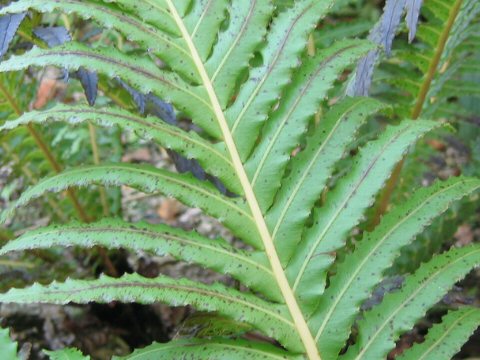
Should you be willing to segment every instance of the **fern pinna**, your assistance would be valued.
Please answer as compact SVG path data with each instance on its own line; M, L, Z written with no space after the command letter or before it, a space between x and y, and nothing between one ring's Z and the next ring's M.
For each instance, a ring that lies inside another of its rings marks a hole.
M477 62L478 54L478 16L480 12L480 2L473 0L461 0L453 1L439 0L437 1L425 1L422 8L423 22L419 25L416 34L416 42L407 46L401 39L396 40L391 59L383 65L379 81L382 85L389 84L388 88L373 90L388 100L394 100L394 104L397 113L413 117L421 113L432 118L465 116L465 111L457 102L459 96L478 95L474 83L470 81L475 72L471 65ZM459 89L460 75L469 75L470 78L463 78L463 89Z
M366 233L353 251L344 251L343 261L335 261L337 252L343 249L350 232L360 223L395 166L418 139L441 123L427 120L405 121L390 126L359 150L348 173L331 187L329 179L367 118L386 109L382 102L366 97L335 99L315 127L310 122L341 74L375 47L368 40L340 40L309 57L306 53L307 38L335 1L300 0L279 12L270 1L184 0L19 0L0 10L5 17L30 11L72 13L118 31L143 50L130 53L107 47L92 47L73 41L52 48L36 47L24 54L11 56L0 63L0 71L7 72L54 65L74 72L82 69L122 81L136 98L146 93L173 105L176 112L189 118L201 131L187 131L152 116L145 116L114 106L58 105L43 111L29 112L0 126L3 132L28 124L47 126L50 122L92 123L98 126L120 126L198 163L205 172L221 182L229 192L229 197L210 181L199 179L189 172L178 173L141 164L105 163L71 168L44 179L27 189L2 215L2 221L12 217L17 209L46 194L89 185L128 186L147 193L164 193L221 221L232 233L250 247L244 251L220 239L211 239L170 226L128 222L116 217L89 223L72 222L29 231L4 245L0 253L63 246L122 248L168 255L231 275L249 289L242 291L219 284L208 285L195 281L161 276L151 280L132 273L118 278L103 276L93 280L74 280L11 290L0 295L0 302L61 304L116 301L145 303L163 302L173 305L190 304L202 311L215 312L246 324L279 342L279 346L233 337L180 339L134 351L128 358L261 359L384 359L400 335L411 328L458 281L480 262L480 247L474 245L451 250L437 256L406 278L400 290L386 295L380 304L360 314L360 308L401 250L453 202L474 194L480 186L480 181L472 178L454 178L417 191L406 202L389 211L373 231ZM414 346L404 354L404 358L450 359L478 324L479 309L463 308L449 312L442 324L435 325L424 344ZM48 353L52 356L82 357L75 349ZM446 331L456 335L456 340L441 340Z

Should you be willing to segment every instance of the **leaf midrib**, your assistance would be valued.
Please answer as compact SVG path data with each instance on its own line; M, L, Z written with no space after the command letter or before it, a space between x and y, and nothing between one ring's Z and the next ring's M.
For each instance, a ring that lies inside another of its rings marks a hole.
M197 32L199 28L210 8L212 4L212 0L208 0L208 3L205 7L194 28L193 27L192 35L190 36L194 37L196 36L196 32ZM174 20L171 15L167 12L170 17ZM189 57L191 57L191 54L189 54Z
M166 0L174 19L192 54L193 59L209 97L211 102L225 142L241 184L247 201L251 210L256 225L261 238L275 278L280 289L300 337L310 360L321 360L312 335L288 282L284 272L267 226L259 205L243 165L231 132L212 83L207 73L203 63L191 38L172 0Z

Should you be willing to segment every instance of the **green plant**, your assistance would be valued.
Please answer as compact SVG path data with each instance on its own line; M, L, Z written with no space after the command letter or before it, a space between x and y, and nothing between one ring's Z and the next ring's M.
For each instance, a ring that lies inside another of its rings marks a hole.
M174 305L190 304L201 310L217 313L246 324L279 342L282 347L231 337L174 340L171 344L155 344L130 355L136 358L203 358L374 359L385 358L400 334L412 328L425 312L437 303L454 284L480 263L480 247L474 245L441 253L406 277L401 290L386 295L380 304L365 312L359 309L402 249L454 202L477 192L480 181L474 178L455 178L415 191L407 201L388 212L376 228L365 234L352 252L343 249L350 233L360 222L395 167L416 141L442 123L422 119L391 125L358 151L347 174L327 188L330 176L368 117L386 110L382 102L366 97L336 99L332 106L323 103L342 73L375 47L365 40L340 40L310 56L306 52L308 37L334 1L301 0L277 13L269 1L192 1L154 0L123 1L75 0L21 0L1 9L0 14L61 11L97 21L102 26L115 29L144 50L130 53L111 48L91 48L75 41L49 49L36 48L1 62L0 72L20 71L29 67L58 66L74 72L83 68L111 78L119 78L140 93L156 96L171 104L202 130L198 133L184 130L150 116L143 117L133 112L113 106L58 105L46 110L26 113L0 127L4 131L32 124L46 126L53 122L90 123L100 126L120 126L196 162L210 175L220 180L232 194L226 196L212 184L187 173L182 174L141 164L105 163L70 168L30 186L2 215L2 221L12 217L17 209L46 194L89 185L117 186L126 185L148 193L164 193L217 218L250 248L243 251L220 239L210 239L165 225L133 224L116 217L95 222L54 225L28 232L3 246L0 253L65 246L121 248L168 255L225 273L249 288L245 292L219 284L209 285L186 279L174 279L162 276L150 280L135 274L86 280L74 280L11 290L0 295L1 302L62 304L117 301L147 303L161 301ZM479 309L463 308L449 313L442 326L456 335L456 341L440 344L441 332L434 328L428 338L432 346L413 345L411 359L426 351L435 351L435 359L451 357L478 323L473 320L461 328L458 322L466 315L478 318ZM311 121L321 104L328 109L317 126ZM343 252L343 261L335 261L337 252ZM71 349L65 356L81 356Z
M476 70L475 64L479 49L478 42L478 33L480 5L476 0L455 1L425 2L422 8L423 20L419 23L415 42L407 45L407 35L403 29L394 43L391 57L383 60L374 76L372 93L376 98L380 98L392 105L397 116L425 117L436 120L446 119L459 130L457 134L436 132L433 138L439 140L457 137L460 143L467 145L479 135L475 124L475 108L466 105L466 100L472 101L479 94L475 89ZM471 218L477 208L475 204L452 208L448 216L439 219L411 245L402 250L402 255L391 270L398 271L410 271L418 267L421 262L426 261L452 238L459 225ZM376 223L389 204L402 202L409 195L410 189L419 185L427 168L425 164L430 157L444 156L433 149L420 145L417 150L398 166L388 183L371 222ZM475 151L472 146L471 157L475 158ZM462 173L471 175L475 174L468 170ZM468 127L467 132L461 127ZM472 125L464 124L471 121Z
M475 46L467 48L461 46L465 41L474 35L477 28L476 19L480 9L479 2L470 0L442 1L436 4L427 1L421 12L425 18L424 23L419 26L416 43L410 46L400 46L395 51L395 55L382 73L382 83L391 85L381 90L379 95L386 99L394 99L395 112L401 116L408 116L415 120L422 115L433 119L445 117L450 118L452 114L446 111L452 104L452 97L458 96L452 88L456 73L461 72L463 64L468 64L477 51ZM383 213L389 200L390 195L398 179L402 163L397 168L387 186L388 190L380 204L379 213ZM461 93L467 95L471 86L466 85ZM458 103L453 102L458 114L462 112Z

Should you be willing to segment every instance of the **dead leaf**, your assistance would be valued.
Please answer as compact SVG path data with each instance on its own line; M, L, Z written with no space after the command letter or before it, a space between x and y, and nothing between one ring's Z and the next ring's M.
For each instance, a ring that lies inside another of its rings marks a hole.
M157 209L157 213L159 217L168 222L174 221L179 213L181 209L181 205L177 200L168 198L163 200L161 204Z
M474 239L474 234L470 225L466 224L459 226L454 236L456 240L455 245L461 247L468 245L472 243Z
M123 163L124 162L129 162L133 161L140 162L147 162L151 160L151 155L149 150L145 148L141 148L139 149L138 149L133 152L125 154L122 158Z

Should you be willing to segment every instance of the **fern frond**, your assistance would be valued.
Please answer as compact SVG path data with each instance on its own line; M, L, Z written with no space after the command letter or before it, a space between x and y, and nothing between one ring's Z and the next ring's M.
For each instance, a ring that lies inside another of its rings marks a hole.
M47 355L48 355L50 360L90 360L90 356L86 356L82 354L79 350L70 348L60 350L52 351L48 351L44 350L43 352Z
M8 50L8 48L15 35L15 34L26 15L26 13L21 13L10 16L12 17L4 19L0 22L0 27L2 34L2 38L0 44L0 58L2 58Z
M239 78L248 67L255 50L257 50L267 32L267 25L271 19L273 7L271 1L246 0L239 2L230 2L229 14L235 14L230 20L228 28L224 31L219 33L217 43L211 55L204 65L210 77L214 88L217 90L218 100L222 108L226 108L227 104L234 95Z
M51 49L34 49L0 63L0 72L24 70L30 67L56 66L72 70L96 71L102 80L116 78L115 86L125 96L131 95L143 114L146 100L153 99L168 112L162 122L152 116L142 117L113 107L57 106L41 112L32 112L0 125L11 138L21 124L44 126L59 121L71 124L86 122L101 126L118 126L164 147L188 165L178 171L197 169L222 185L222 190L187 173L179 174L151 166L95 161L95 166L74 166L81 162L71 161L69 170L44 179L23 192L2 215L2 221L13 215L16 209L45 194L89 185L128 186L147 193L163 193L220 220L238 239L251 246L242 251L224 242L162 225L132 224L116 218L87 224L72 223L30 231L5 245L1 252L76 245L86 247L100 245L175 257L230 275L248 287L239 291L220 284L208 285L184 279L159 278L146 279L134 274L116 278L102 277L92 280L73 280L12 290L0 295L0 302L78 303L119 301L147 303L161 301L173 305L192 305L235 324L242 330L225 335L221 325L211 340L182 340L166 345L155 345L130 355L139 357L282 358L335 359L348 336L360 303L365 300L397 253L452 202L474 191L480 184L474 179L456 179L418 192L407 202L389 214L350 254L345 244L351 232L360 223L398 161L419 138L442 124L425 120L400 122L398 126L389 126L374 140L357 140L357 133L371 115L387 108L384 104L369 98L343 98L338 95L350 65L374 47L362 40L341 40L312 54L306 51L309 36L332 5L334 0L290 0L275 10L278 1L262 0L85 0L20 0L1 9L0 14L21 14L27 11L75 13L127 37L132 52L71 42ZM403 290L389 296L359 323L360 335L344 357L376 358L384 355L399 333L410 327L445 293L446 288L478 262L478 247L470 247L441 255L409 277ZM260 331L285 348L274 351L273 346L215 338L241 336L245 328ZM408 1L408 27L414 34L419 3ZM345 152L360 143L366 143L355 156L342 160ZM129 107L107 88L104 92L120 106ZM345 162L350 165L343 178L336 173ZM364 277L354 294L355 272ZM320 106L323 114L318 122L311 121ZM379 257L385 253L381 260L364 263L371 255ZM339 250L346 261L334 265ZM330 277L330 286L325 291L327 273L337 273ZM415 78L406 86L417 92ZM183 131L179 126L187 123L193 131ZM428 279L416 289L418 278ZM428 70L430 62L424 61L422 68ZM27 146L19 146L28 158ZM412 55L413 62L422 56ZM448 254L455 258L448 263Z
M414 240L417 235L437 217L449 208L452 202L457 201L463 197L476 191L480 188L480 181L476 179L455 178L445 182L438 183L431 187L418 190L406 203L399 206L386 215L380 224L373 232L366 234L354 252L348 255L336 270L337 274L330 278L330 284L321 299L317 311L311 319L312 328L318 329L315 336L325 358L335 358L345 344L349 336L350 330L362 302L366 300L377 284L381 282L383 273L399 255L401 248Z
M358 130L366 121L369 116L385 108L385 105L373 99L360 98L347 98L334 106L325 115L317 128L312 135L308 137L305 149L291 160L292 169L287 177L283 179L282 183L274 204L267 214L267 221L283 263L286 264L296 249L291 245L300 239L306 221L314 204L318 199L333 171L334 166L344 155L349 145L353 140Z
M298 66L300 54L305 50L308 36L319 21L334 2L330 0L315 1L307 0L300 0L288 11L282 12L274 20L270 28L266 46L260 51L263 62L262 66L251 69L248 81L241 87L233 105L226 110L225 115L227 120L240 157L243 161L249 155L259 134L262 125L275 102L279 99L281 92L291 79L293 69Z
M365 211L373 202L377 193L381 188L398 161L402 159L408 148L427 132L439 126L439 122L423 121L404 122L397 126L388 127L378 140L370 142L361 150L352 168L346 177L340 180L330 193L324 205L314 213L314 219L313 226L307 230L301 243L297 245L296 251L285 270L302 304L304 311L309 314L314 310L318 301L318 296L324 292L327 268L334 262L336 251L344 245L346 236L351 229L359 223Z
M18 360L20 359L17 354L17 350L18 344L10 338L10 333L9 329L0 328L0 348L2 353L2 357L6 360Z
M127 360L134 359L139 360L156 359L160 358L166 360L170 359L174 360L187 356L193 356L193 359L199 359L220 360L224 359L235 360L242 360L246 359L259 360L301 360L303 357L299 355L292 355L270 345L260 343L256 344L239 339L234 341L221 339L204 340L192 339L185 339L183 340L175 340L166 344L155 343L143 349L137 350L125 357L114 357L113 360Z
M96 302L107 303L112 301L133 302L148 304L161 301L174 306L191 305L202 311L214 311L237 320L251 324L269 336L276 338L285 346L292 351L302 351L302 344L298 336L294 335L294 325L285 305L279 305L264 301L255 296L232 289L220 284L206 285L185 279L174 279L166 277L158 277L154 279L148 279L135 274L128 274L118 278L112 278L103 276L95 280L77 280L69 279L63 283L54 282L46 286L35 284L25 289L12 289L5 293L0 295L0 302L66 304L71 302L80 303Z
M212 144L193 132L186 132L179 128L158 120L152 117L141 117L124 110L111 107L103 108L97 108L82 106L74 106L58 105L47 110L27 112L15 120L9 121L0 126L0 131L14 129L22 125L33 123L41 124L56 121L63 121L75 124L90 121L96 125L109 127L117 125L126 130L133 130L141 137L152 140L168 149L175 150L189 159L196 159L208 173L219 178L233 191L240 194L242 190L235 175L232 163L228 156L226 148L223 143Z
M143 0L133 3L127 0L115 0L113 1L102 1L104 2L117 4L121 10L132 15L153 26L158 29L160 29L162 33L168 34L175 38L180 38L181 34L174 20L169 14L164 1L155 1ZM204 6L205 2L200 0L201 5L194 4L192 5L192 1L186 0L181 0L178 2L179 10L180 8L183 15L187 9L187 7L191 5L196 8ZM217 1L219 4L225 1Z
M136 42L152 52L184 77L192 81L199 81L198 73L192 71L193 65L193 61L184 42L175 35L159 31L153 26L145 23L141 18L126 15L124 8L129 3L123 4L119 7L113 3L91 0L73 0L66 2L61 2L53 0L27 0L29 1L14 2L0 10L0 15L22 13L31 9L44 13L48 13L58 10L68 14L74 13L85 19L94 19L106 28L112 28L123 34L126 38ZM143 11L143 16L152 17L152 12L150 8L149 11ZM143 10L145 10L145 5L146 1L140 1L135 3L136 7L140 10L139 3L143 3Z
M194 232L189 232L165 225L150 225L146 223L133 224L116 219L105 219L92 224L74 224L46 227L25 234L9 242L0 249L0 255L13 251L22 251L31 249L50 248L54 246L80 246L85 247L102 246L108 248L123 248L134 251L143 251L152 253L159 256L170 255L177 259L201 265L224 274L228 274L272 300L281 302L281 298L266 257L262 252L247 252L233 247L221 239L208 239Z
M181 11L181 5L176 1L176 6L190 35L193 42L196 46L197 51L203 62L207 60L211 53L213 46L217 40L218 35L221 26L225 20L226 9L229 4L228 0L207 1L196 1L189 4L186 1L185 11ZM163 2L162 6L157 5L156 9L162 8L165 15L159 15L162 16L168 15L174 24L175 20L173 16L169 11L168 2ZM188 5L191 7L187 14ZM179 37L183 34L179 31Z
M420 344L415 344L398 357L399 360L449 360L459 351L461 347L472 334L479 326L480 322L480 309L471 307L465 307L451 311L442 318L442 322L438 324L434 324L429 330L424 341Z
M389 56L391 51L393 40L400 24L403 13L406 9L406 22L409 33L409 42L411 42L415 37L419 15L423 0L386 0L382 16L372 28L368 37L372 41L382 47L386 54ZM359 63L347 89L347 94L353 96L366 96L369 94L374 68L380 56L380 51L377 49L369 52Z
M268 210L279 187L282 176L291 153L299 144L301 135L305 132L308 122L318 110L322 101L338 76L348 66L352 64L373 47L369 42L360 42L356 40L345 40L335 44L327 49L319 52L316 56L304 61L301 71L294 75L292 81L282 99L277 110L270 116L262 133L262 140L245 164L246 170L250 178L254 191L258 194L257 199L263 211Z
M358 323L359 331L359 336L356 344L347 351L340 359L363 359L382 358L395 346L394 342L401 333L411 329L417 320L423 316L428 309L440 300L449 289L475 267L480 266L480 249L478 245L456 249L452 249L435 257L427 263L423 264L414 274L407 276L401 290L386 295L381 304L365 314L363 319Z
M12 56L7 60L0 63L0 72L21 70L33 66L43 67L49 65L53 65L75 71L81 67L113 78L118 77L145 93L151 92L168 102L174 104L176 108L190 116L197 125L214 137L219 138L220 130L214 118L213 110L205 90L200 87L195 87L184 81L177 75L158 68L153 61L145 57L127 55L111 48L102 48L92 49L80 43L71 42L52 49L43 49L35 48L26 54L18 56Z
M470 36L474 34L478 34L478 26L471 26L474 24L475 20L480 12L480 5L477 1L469 0L464 0L463 2L456 20L453 25L440 61L440 65L443 66L447 61L451 61L457 52L457 48ZM427 9L433 11L431 4L430 3Z
M126 185L147 193L162 193L176 198L190 206L202 208L207 213L216 217L247 243L257 248L262 248L262 244L255 232L252 216L241 200L228 198L220 193L214 186L206 182L198 180L188 174L177 174L150 166L119 163L115 164L107 164L78 167L44 179L23 192L20 198L13 203L10 208L4 211L1 217L3 221L14 213L15 209L26 204L32 200L50 192L59 192L74 186L85 186L91 184L97 184L107 186L117 186Z
M347 38L352 38L357 37L364 33L367 33L373 25L372 22L364 18L358 19L351 19L347 22L339 21L331 24L327 23L323 24L321 29L317 29L314 34L315 44L320 48L325 48L329 46L335 42Z
M439 95L440 90L450 77L456 72L452 70L466 58L464 52L456 50L469 34L468 28L480 10L480 6L476 0L456 1L439 0L435 2L426 1L422 9L422 14L425 18L425 22L420 25L417 33L418 43L395 52L395 58L390 62L388 71L393 76L387 80L397 90L393 90L396 96L403 97L406 101L405 105L397 104L397 112L403 116L410 116L414 118L420 114L432 114L431 108L447 102L448 97ZM457 95L452 92L450 94Z

